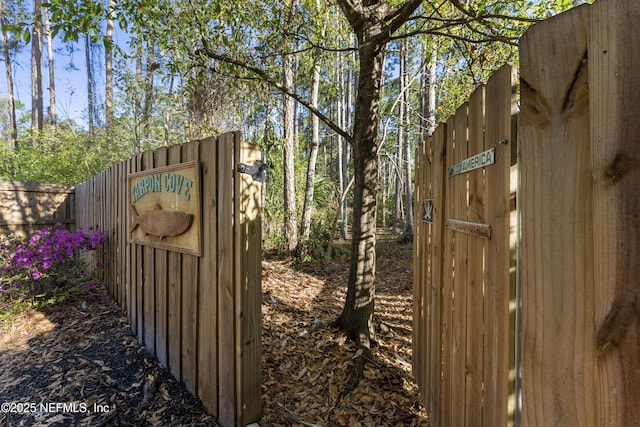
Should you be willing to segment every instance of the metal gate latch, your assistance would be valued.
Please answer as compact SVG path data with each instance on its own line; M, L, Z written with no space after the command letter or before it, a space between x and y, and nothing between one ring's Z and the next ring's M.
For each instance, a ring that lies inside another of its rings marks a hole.
M252 176L253 180L261 182L266 182L267 174L267 166L262 160L258 160L252 165L248 165L240 162L237 166L237 171L241 173L248 174Z

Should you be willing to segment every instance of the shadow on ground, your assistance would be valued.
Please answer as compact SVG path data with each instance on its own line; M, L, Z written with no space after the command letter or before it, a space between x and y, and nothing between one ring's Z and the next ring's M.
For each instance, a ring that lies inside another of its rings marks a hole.
M356 349L353 343L344 342L338 331L328 326L340 313L344 300L349 266L347 261L315 261L295 269L289 260L266 257L263 263L263 388L264 414L262 426L291 425L322 426L345 425L353 426L392 425L418 426L428 425L428 419L419 402L419 392L411 374L412 276L412 245L400 245L391 238L379 240L378 247L376 286L376 332L378 345L373 348L374 359L365 366L365 377L354 391L342 397L342 392L349 379L352 362Z

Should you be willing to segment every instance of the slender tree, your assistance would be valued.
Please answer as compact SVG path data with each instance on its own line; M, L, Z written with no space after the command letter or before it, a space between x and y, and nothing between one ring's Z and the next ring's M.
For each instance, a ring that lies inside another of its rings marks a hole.
M295 172L294 168L295 162L294 115L294 99L284 93L284 113L283 117L284 123L284 136L285 144L283 152L284 178L284 201L285 233L289 251L294 252L298 246L298 238L297 217L295 191ZM286 55L283 61L283 86L289 91L293 91L293 56Z
M142 134L144 138L148 140L150 136L150 131L154 101L154 79L155 71L158 67L155 61L155 38L152 32L150 32L147 38L146 59L144 83L144 101L142 109Z
M404 127L406 103L406 89L405 85L406 65L407 54L405 41L402 41L399 53L399 90L397 126L397 141L395 155L395 203L394 230L399 233L405 220L402 200L404 187L403 176L402 172L405 161L404 156L404 142L405 136Z
M16 116L15 107L15 98L13 76L13 66L12 68L13 59L11 53L10 39L7 28L9 24L6 14L7 12L4 6L3 0L0 0L0 25L2 29L3 51L6 69L6 75L8 99L9 121L11 144L14 149L16 149L18 145Z
M319 119L313 114L310 121L312 122L311 129L312 133L309 145L309 153L306 182L304 203L302 221L302 236L303 240L308 240L310 236L311 215L313 208L314 193L315 171L319 148ZM318 97L320 82L320 68L319 63L320 53L320 49L316 47L315 52L316 54L314 58L311 91L311 104L318 109Z
M414 232L413 223L413 197L412 174L412 148L410 127L411 123L409 111L410 109L409 97L410 93L410 85L408 67L408 39L403 39L401 43L401 57L402 71L399 76L400 80L400 89L403 108L402 109L402 114L399 120L400 127L399 132L403 134L403 143L404 157L403 170L404 174L405 206L406 211L405 218L405 226L403 239L406 243L412 241Z
M285 93L283 97L284 112L283 117L284 143L283 156L284 178L284 220L285 236L287 240L288 250L292 252L296 251L298 247L298 228L295 187L295 100ZM297 55L285 52L282 62L283 72L283 81L282 86L289 92L294 92L294 67ZM289 29L293 27L297 6L297 0L293 0L289 9L285 23L285 28ZM295 50L294 42L290 43L291 50Z
M88 32L85 36L85 60L87 80L87 95L88 117L89 130L90 134L93 134L95 129L94 112L94 99L95 101L94 92L93 71L91 57L91 38Z
M420 90L420 127L422 141L433 134L436 127L436 76L437 44L430 38L425 37L422 43L422 53L421 57L422 63L422 67Z
M43 94L42 57L42 13L41 0L33 0L33 16L31 40L31 109L32 115L31 120L34 137L33 142L38 142L38 134L42 131L43 125Z
M106 28L104 41L105 51L105 127L106 141L107 145L111 145L112 141L114 115L113 106L113 53L114 47L113 42L114 24L113 15L115 6L114 4L114 0L108 0L108 4L106 14Z
M55 127L57 123L56 106L55 74L53 40L49 16L49 12L47 8L43 8L42 10L44 18L45 34L47 42L47 57L48 63L49 85L49 104L48 119L51 126Z

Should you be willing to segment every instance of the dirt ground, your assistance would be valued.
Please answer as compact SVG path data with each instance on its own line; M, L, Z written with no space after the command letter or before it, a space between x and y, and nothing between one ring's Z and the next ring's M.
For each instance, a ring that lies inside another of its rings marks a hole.
M411 376L411 352L412 290L411 245L399 245L394 240L383 240L379 244L376 289L376 329L378 345L373 349L374 358L365 367L365 378L353 392L343 396L344 387L349 379L355 348L353 344L344 341L336 330L328 327L340 312L344 300L348 262L336 260L311 262L295 268L289 259L266 256L263 265L263 411L262 426L428 426L428 419L420 404L417 387ZM44 426L55 425L110 426L216 426L214 418L207 414L199 400L191 395L146 353L131 332L126 318L104 288L97 288L90 293L82 292L64 302L40 311L32 310L23 313L0 332L0 426Z

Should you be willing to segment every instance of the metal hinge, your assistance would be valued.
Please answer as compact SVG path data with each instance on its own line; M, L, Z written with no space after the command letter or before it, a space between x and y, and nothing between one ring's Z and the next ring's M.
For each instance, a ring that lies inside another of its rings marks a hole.
M266 182L267 176L267 166L262 160L258 160L252 165L248 165L240 162L237 166L237 171L241 173L248 174L252 176L253 180L261 182Z

